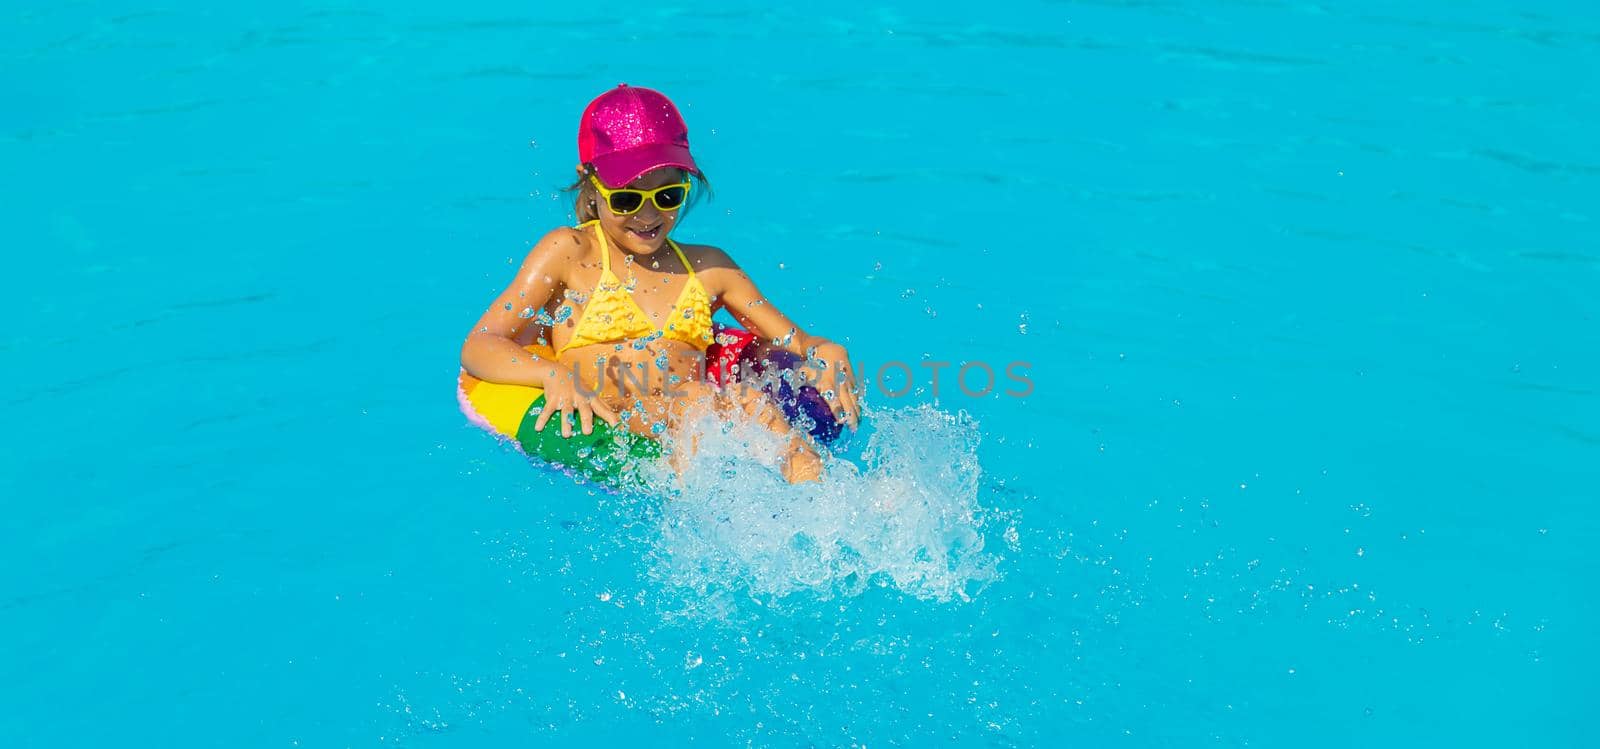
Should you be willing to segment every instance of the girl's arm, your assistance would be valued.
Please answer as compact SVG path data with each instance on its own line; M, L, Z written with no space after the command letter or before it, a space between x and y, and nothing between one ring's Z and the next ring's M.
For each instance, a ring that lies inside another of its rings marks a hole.
M859 397L849 356L844 347L826 338L806 333L766 298L749 277L726 253L716 248L706 248L705 263L708 267L701 275L711 277L717 298L743 326L756 332L774 346L807 359L821 361L823 368L817 375L817 387L825 396L836 415L855 427L859 419Z
M543 387L557 369L555 362L542 360L524 349L515 340L532 318L524 316L524 309L540 310L551 298L564 275L563 270L581 258L582 243L575 231L559 227L541 239L530 252L512 283L498 296L476 323L466 339L461 352L462 367L471 375L487 382Z
M618 422L617 414L591 393L579 392L574 372L565 370L556 362L538 358L516 343L516 338L531 317L524 317L523 310L540 310L551 298L568 268L581 261L584 247L581 235L571 229L561 228L548 233L530 252L514 281L492 304L469 334L462 350L462 366L470 374L484 381L544 388L545 405L534 425L535 431L542 431L550 420L558 415L562 438L572 437L572 421L575 416L583 434L591 434L596 416L615 427Z

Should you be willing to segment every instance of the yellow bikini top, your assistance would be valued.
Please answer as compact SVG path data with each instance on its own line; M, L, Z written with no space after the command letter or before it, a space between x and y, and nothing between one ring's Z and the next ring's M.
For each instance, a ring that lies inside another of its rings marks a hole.
M710 298L682 250L671 239L667 240L687 271L689 278L667 318L665 329L659 329L649 322L648 316L635 301L630 290L610 269L608 240L597 222L591 221L578 228L594 227L602 258L602 272L596 287L585 305L572 337L558 353L582 346L653 337L658 337L688 343L703 351L713 342Z

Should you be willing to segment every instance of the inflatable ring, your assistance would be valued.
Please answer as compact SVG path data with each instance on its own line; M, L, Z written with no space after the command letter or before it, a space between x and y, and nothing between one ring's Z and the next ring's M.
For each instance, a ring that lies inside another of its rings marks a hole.
M551 420L543 432L533 429L545 402L542 388L485 382L461 370L458 379L458 404L471 423L509 442L529 457L567 473L616 489L639 485L643 470L661 458L663 447L656 439L615 428L597 420L588 436L575 429L571 438L561 437L558 420ZM722 388L740 378L755 378L762 390L780 406L789 422L806 431L817 443L832 444L844 431L821 395L812 386L799 384L792 374L803 363L800 358L785 351L770 349L755 342L753 334L736 328L717 326L714 344L707 349L707 381ZM545 358L554 358L548 347L527 346L525 350Z

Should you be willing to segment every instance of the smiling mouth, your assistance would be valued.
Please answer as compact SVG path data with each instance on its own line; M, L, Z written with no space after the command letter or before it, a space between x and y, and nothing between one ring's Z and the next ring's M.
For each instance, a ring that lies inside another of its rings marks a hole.
M644 240L653 240L659 236L664 225L664 222L659 222L646 228L629 227L627 231Z

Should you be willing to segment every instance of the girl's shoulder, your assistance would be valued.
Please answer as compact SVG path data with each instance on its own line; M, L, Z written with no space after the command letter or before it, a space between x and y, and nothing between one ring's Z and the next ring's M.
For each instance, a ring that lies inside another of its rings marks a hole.
M555 281L562 284L572 283L573 270L592 254L589 249L590 238L585 233L570 227L559 227L548 232L529 249L521 265L519 276L523 283L533 283L541 278L544 282Z
M725 250L717 246L702 244L676 243L682 250L696 272L710 271L727 268L738 268L737 264Z
M589 232L573 227L561 226L548 232L530 249L527 259L529 263L536 262L542 265L553 263L568 264L578 262L588 255L593 239Z

